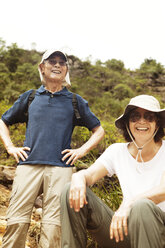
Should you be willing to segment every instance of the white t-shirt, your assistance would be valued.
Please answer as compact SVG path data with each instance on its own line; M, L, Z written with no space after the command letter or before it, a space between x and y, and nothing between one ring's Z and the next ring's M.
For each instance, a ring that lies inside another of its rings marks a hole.
M114 174L116 174L119 180L120 184L123 194L124 199L129 199L148 190L149 190L155 186L159 185L162 175L165 170L165 142L163 140L162 145L157 153L150 161L142 163L143 162L137 162L128 151L128 143L117 143L113 144L107 148L103 154L96 160L103 164L108 171L110 178ZM158 205L165 213L165 201L164 201L160 203Z

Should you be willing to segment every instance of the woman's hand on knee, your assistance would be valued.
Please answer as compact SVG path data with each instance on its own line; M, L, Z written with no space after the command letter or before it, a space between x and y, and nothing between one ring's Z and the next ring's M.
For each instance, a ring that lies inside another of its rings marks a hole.
M73 207L75 211L78 212L80 211L80 208L83 208L84 204L87 204L86 195L86 184L85 179L81 173L74 173L72 176L71 184L70 189L69 198L70 206L72 209Z
M126 204L121 204L120 208L116 211L112 218L112 220L110 226L110 239L111 239L115 238L116 242L123 241L124 239L124 235L128 236L128 230L127 219L130 211L130 207Z

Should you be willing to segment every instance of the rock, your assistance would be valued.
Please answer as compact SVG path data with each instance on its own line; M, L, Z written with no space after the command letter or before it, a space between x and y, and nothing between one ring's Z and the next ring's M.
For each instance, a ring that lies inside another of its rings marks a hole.
M34 205L36 209L37 208L42 208L43 194L39 195L35 201Z
M4 168L4 171L3 169L2 173L5 179L9 181L13 181L14 180L15 172L15 168L11 169L13 168L7 169L9 168Z
M6 187L4 185L0 184L0 216L5 215L6 213L7 208L9 203L10 194L10 190Z
M35 212L36 214L42 216L42 208L37 208Z
M35 208L33 212L32 219L36 222L41 220L42 216L42 208Z
M0 233L4 233L5 232L6 224L7 223L6 220L5 221L3 216L1 217L0 215Z
M10 189L12 184L14 179L15 173L16 168L14 167L9 167L9 168L2 166L0 166L0 183L8 187L8 189L9 187Z

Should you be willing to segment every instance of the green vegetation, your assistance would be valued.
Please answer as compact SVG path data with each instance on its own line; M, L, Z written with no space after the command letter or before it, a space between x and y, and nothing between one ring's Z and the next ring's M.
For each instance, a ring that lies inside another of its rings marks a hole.
M152 94L160 101L161 107L165 107L165 67L152 58L146 58L139 68L133 71L125 68L122 61L114 59L109 60L104 63L99 60L93 65L90 61L82 61L78 58L72 55L68 55L70 67L70 75L72 84L71 91L79 94L87 100L91 109L99 118L106 132L104 140L99 144L97 148L90 152L87 156L76 163L78 170L90 166L110 144L117 142L123 142L123 138L114 125L115 118L122 114L124 107L129 101L131 97L141 94ZM38 72L38 64L41 58L42 53L35 50L25 50L14 44L7 46L4 40L0 39L0 115L11 106L21 93L32 88L35 89L41 85ZM110 178L106 177L91 188L98 195L111 207L115 210L119 205L122 198L122 194L116 177ZM22 147L26 126L22 124L10 127L13 143ZM84 128L75 128L73 136L72 147L80 147L89 137L89 132ZM15 165L14 159L8 156L0 142L0 163L4 165Z
M91 165L102 152L111 144L115 142L121 142L124 140L114 125L115 118L122 114L124 107L129 101L130 98L139 94L151 94L157 97L161 103L162 107L165 105L165 98L163 92L165 85L165 68L155 60L150 58L145 60L141 65L140 68L133 71L124 67L124 63L122 61L114 59L109 60L103 63L99 60L93 65L89 60L83 61L72 55L68 55L70 68L70 74L72 85L70 90L81 95L83 97L88 100L90 108L99 117L106 132L104 140L99 144L97 148L92 151L84 158L75 165L79 168L83 168ZM38 71L38 64L41 59L42 53L35 50L25 50L17 46L17 44L11 44L11 46L7 46L4 40L0 39L0 115L11 106L16 99L26 90L38 88L41 84ZM23 143L26 126L23 124L11 126L10 130L14 144L21 146ZM87 129L83 128L75 128L73 138L72 147L80 147L89 137L89 133ZM2 144L0 144L0 163L6 165L15 165L15 161L6 154Z

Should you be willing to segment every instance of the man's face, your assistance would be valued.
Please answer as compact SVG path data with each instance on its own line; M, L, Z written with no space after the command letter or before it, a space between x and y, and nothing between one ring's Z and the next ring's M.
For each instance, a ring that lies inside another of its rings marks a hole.
M43 75L45 82L52 81L59 81L57 82L62 83L65 79L66 74L68 69L67 66L67 62L60 56L55 56L57 55L50 57L49 59L44 61L44 63L40 65L41 71Z

